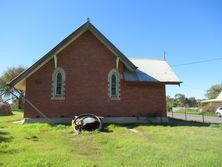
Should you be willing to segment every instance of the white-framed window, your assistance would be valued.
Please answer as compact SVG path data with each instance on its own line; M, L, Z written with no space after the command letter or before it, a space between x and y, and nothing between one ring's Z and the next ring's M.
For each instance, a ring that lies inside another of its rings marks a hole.
M64 100L65 98L65 73L63 69L59 67L57 68L53 71L52 78L52 99L55 100Z
M120 100L120 77L119 72L115 69L113 69L109 72L108 77L108 95L111 99L112 100Z

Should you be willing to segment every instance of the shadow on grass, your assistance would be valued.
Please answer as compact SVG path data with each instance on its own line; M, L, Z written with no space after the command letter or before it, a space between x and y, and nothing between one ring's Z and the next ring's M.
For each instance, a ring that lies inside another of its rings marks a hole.
M10 134L8 132L4 132L0 131L0 143L5 142L9 142L14 138L11 136L7 136Z
M194 121L188 121L180 119L170 118L168 117L169 122L167 124L170 126L192 126L203 127L207 127L211 125L211 123L206 123Z
M12 111L12 113L3 115L0 115L0 117L6 117L16 115L16 113L15 115Z
M32 136L30 137L25 137L25 139L34 141L38 141L40 139L36 136Z
M135 128L139 126L169 126L173 127L180 126L186 126L203 127L208 127L212 125L213 124L208 123L204 123L193 121L188 121L172 118L168 118L169 120L169 122L157 123L150 123L144 124L140 123L142 124L137 123L125 124L113 124L116 126L125 127L131 129L131 128ZM107 127L111 124L105 124L104 127Z
M103 127L100 131L100 132L105 133L112 133L113 131L114 130L110 130L108 127L108 124L104 124L106 125L103 125Z

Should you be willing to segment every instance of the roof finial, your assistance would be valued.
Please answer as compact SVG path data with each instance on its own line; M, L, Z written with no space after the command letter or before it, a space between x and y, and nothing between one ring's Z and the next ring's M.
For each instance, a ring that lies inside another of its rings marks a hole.
M166 52L164 51L163 58L164 62L166 59Z
M87 18L87 22L90 22L90 18Z

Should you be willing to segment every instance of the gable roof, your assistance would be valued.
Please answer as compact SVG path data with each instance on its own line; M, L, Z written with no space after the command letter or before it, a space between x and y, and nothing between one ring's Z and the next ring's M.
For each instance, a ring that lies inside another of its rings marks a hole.
M124 77L126 81L153 82L161 82L167 84L179 84L183 82L179 79L178 78L171 68L167 62L163 60L151 59L147 59L131 58L130 60L136 65L138 66L138 70L137 68L134 72L127 72L127 70L124 74Z
M45 55L30 67L25 71L8 83L8 85L13 86L14 86L20 82L22 81L25 82L24 80L34 73L37 70L46 63L53 58L53 56L59 53L60 52L72 42L75 40L85 32L88 30L95 35L97 39L98 39L115 55L122 61L127 68L128 70L133 71L137 68L126 56L122 53L95 27L89 22L89 20L81 26L76 30L68 36L57 45Z

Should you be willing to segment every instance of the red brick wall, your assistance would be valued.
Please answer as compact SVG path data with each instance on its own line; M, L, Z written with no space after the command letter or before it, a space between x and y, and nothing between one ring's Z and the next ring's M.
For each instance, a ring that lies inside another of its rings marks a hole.
M108 93L108 74L111 69L115 68L116 56L110 51L96 38L88 31L86 32L57 55L58 61L58 67L63 68L66 74L65 91L65 100L51 100L52 82L52 75L54 68L54 61L51 60L43 66L27 79L26 84L26 97L45 114L50 117L62 117L60 116L68 117L78 115L82 113L91 113L102 116L153 116L166 115L165 89L165 85L158 85L148 86L138 84L132 85L128 84L121 79L120 100L110 100ZM25 106L25 117L37 117L39 114L35 111L27 104ZM123 74L124 67L122 63L120 63L119 73Z

